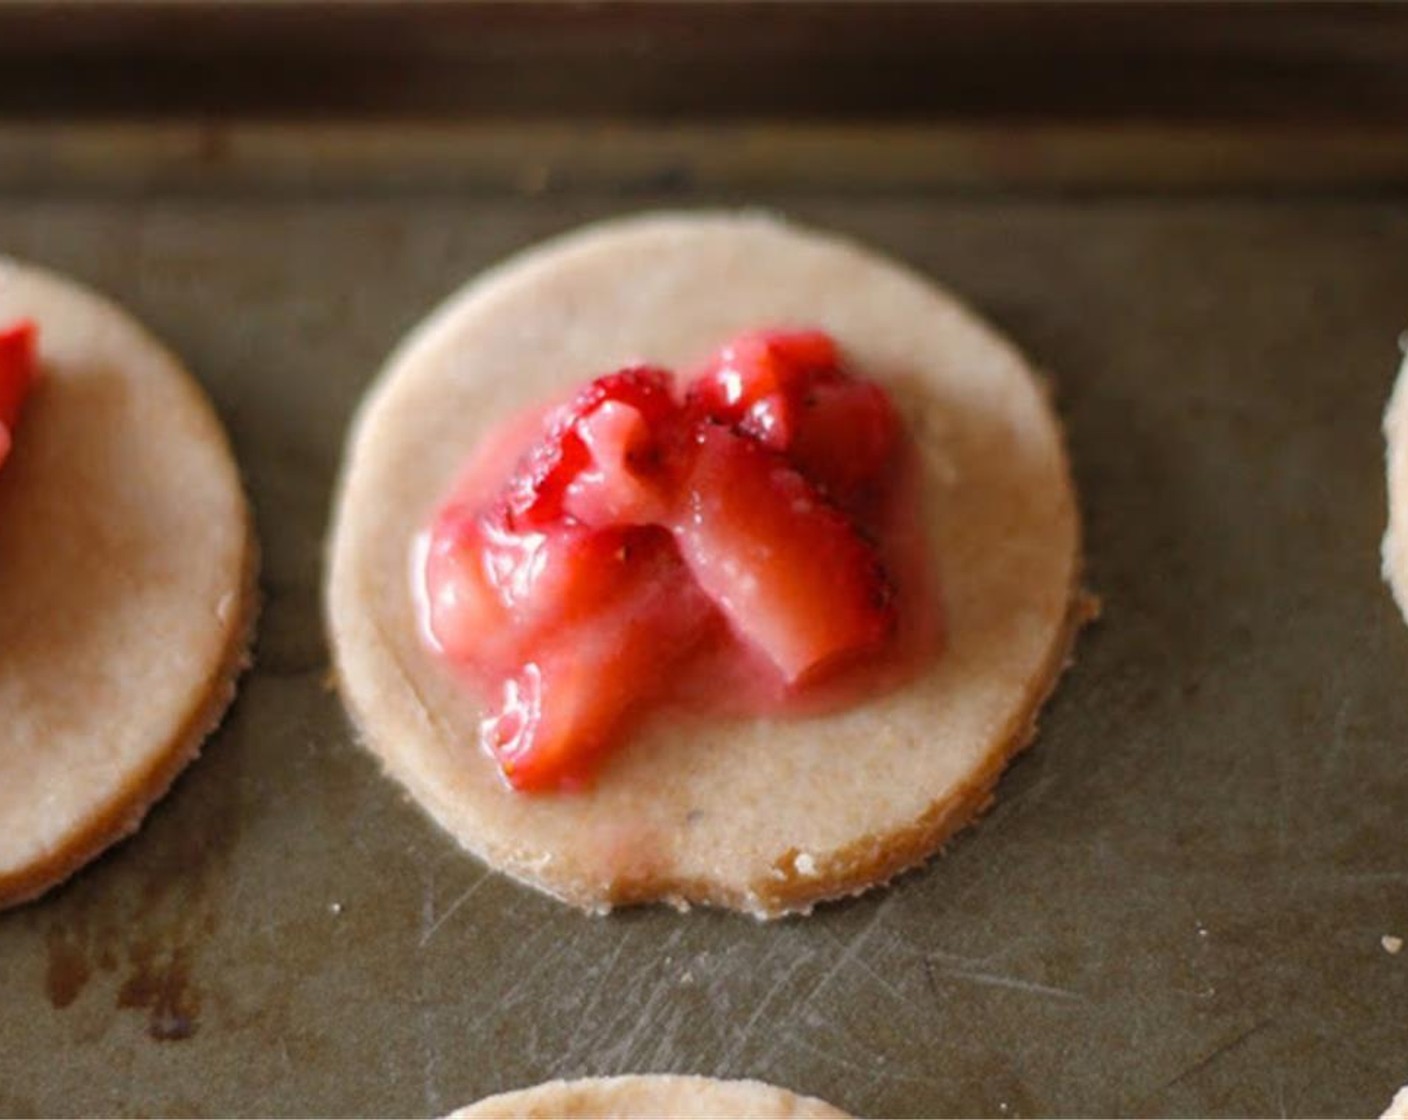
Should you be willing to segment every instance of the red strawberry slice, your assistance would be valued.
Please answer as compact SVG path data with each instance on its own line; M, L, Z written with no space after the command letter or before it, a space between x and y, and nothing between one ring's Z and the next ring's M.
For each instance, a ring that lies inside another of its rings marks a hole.
M595 526L659 524L667 513L672 496L671 463L667 462L667 447L674 443L668 422L657 422L654 427L636 407L609 399L576 422L574 431L587 451L587 461L566 488L563 500L563 511L584 524Z
M508 507L512 523L540 524L554 521L564 515L564 501L568 487L592 463L592 449L583 438L581 423L609 401L639 414L648 432L671 419L679 409L673 397L673 378L668 371L650 366L632 367L594 380L550 416L544 436L524 456L508 485Z
M848 521L781 457L726 427L702 427L674 530L682 557L694 578L741 638L763 651L790 685L816 676L836 662L879 646L894 629L896 618L892 590L875 550L859 537Z
M841 376L815 380L800 400L794 424L794 438L786 454L795 468L850 514L861 515L869 511L877 489L887 483L900 445L901 425L887 392L877 384Z
M687 400L691 413L738 427L774 450L784 450L791 444L798 398L814 377L836 371L838 359L835 343L821 331L771 332L746 333L726 345L689 387Z
M544 633L573 625L596 611L645 568L652 570L661 542L674 549L664 531L626 527L594 529L568 521L542 530L515 531L508 527L502 505L480 515L460 504L443 511L432 530L425 563L425 586L429 629L439 648L448 656L492 669L525 656Z
M864 506L876 484L884 478L899 441L899 423L887 393L877 385L851 378L841 370L835 343L822 331L748 333L728 345L688 389L687 402L691 414L730 425L775 451L786 452L796 469L848 511Z
M0 466L5 462L12 444L13 434L21 413L23 404L30 390L37 372L36 351L37 328L33 322L25 320L0 330Z
M436 648L450 658L478 663L491 662L511 653L512 644L507 641L509 614L494 580L495 569L486 556L486 519L466 505L456 504L441 511L431 529L425 551L422 588L425 598L425 624Z
M670 535L658 530L637 530L611 588L570 619L541 631L528 660L502 682L497 706L481 725L481 743L494 756L509 783L519 790L567 788L585 782L631 716L668 686L674 667L701 641L715 615L711 603L689 581Z

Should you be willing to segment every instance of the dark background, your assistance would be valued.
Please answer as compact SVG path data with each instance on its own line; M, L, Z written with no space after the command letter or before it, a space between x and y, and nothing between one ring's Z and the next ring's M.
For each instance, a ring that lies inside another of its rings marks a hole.
M31 115L229 112L264 114L559 115L621 117L656 121L789 118L928 120L960 118L1402 123L1408 104L1408 10L1397 4L1098 4L730 3L716 4L352 2L34 2L0 4L1 113Z

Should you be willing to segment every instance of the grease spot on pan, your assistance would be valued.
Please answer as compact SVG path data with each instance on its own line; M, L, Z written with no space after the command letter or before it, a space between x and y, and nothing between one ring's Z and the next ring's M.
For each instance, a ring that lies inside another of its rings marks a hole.
M193 1037L199 1027L200 996L191 979L191 954L184 945L163 950L150 941L133 945L130 956L131 971L118 992L117 1007L127 1009L140 1009L148 1011L148 1035L158 1041L182 1041Z
M66 1008L77 999L90 979L92 971L84 946L61 927L53 927L46 934L47 961L45 976L45 992L52 1006L58 1009Z

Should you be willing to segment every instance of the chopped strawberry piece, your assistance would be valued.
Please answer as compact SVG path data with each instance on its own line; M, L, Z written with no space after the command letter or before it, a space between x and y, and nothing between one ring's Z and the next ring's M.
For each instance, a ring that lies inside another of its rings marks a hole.
M829 336L817 331L749 333L727 345L688 389L687 406L692 414L732 426L771 449L786 453L796 468L835 501L852 512L864 504L875 484L883 478L899 441L899 424L888 396L880 386L851 378L840 368L838 351Z
M553 411L547 423L545 434L526 454L508 485L508 509L514 522L541 523L554 521L563 515L566 490L592 460L592 450L583 438L581 424L609 402L635 410L649 431L673 417L678 408L673 396L673 381L670 372L649 366L634 367L594 380L565 405Z
M688 570L742 639L763 651L790 685L819 674L828 666L851 655L877 647L892 633L896 619L892 590L875 550L858 536L852 525L780 456L730 429L712 425L701 430L677 521L672 527Z
M644 414L631 405L608 399L578 421L574 430L587 451L587 461L566 488L563 503L564 512L584 523L592 526L658 524L666 516L671 499L671 481L666 467L664 445L669 436L658 422L653 429Z
M36 353L37 328L31 321L25 320L0 330L0 466L5 462L13 441L13 434L21 413L23 404L29 392L37 372Z
M548 530L516 531L508 527L502 506L480 515L461 505L442 512L431 534L426 561L426 585L429 629L441 651L456 659L490 666L524 656L544 632L571 625L592 614L643 567L649 571L660 542L670 543L662 530L626 527L595 529L567 521Z
M838 357L834 342L821 331L759 332L742 335L721 349L716 359L691 383L687 395L688 406L694 413L722 423L734 425L775 450L785 450L792 441L798 399L815 375L832 373L837 369Z
M587 778L631 714L663 691L675 666L702 639L715 612L703 593L690 584L672 540L663 530L635 530L626 556L621 560L613 587L589 603L581 603L579 614L542 631L528 660L502 682L498 704L481 725L481 742L497 761L510 784L519 789L538 790L576 785Z
M668 371L641 366L597 379L547 415L541 434L489 502L463 485L431 524L422 571L426 626L438 651L482 677L494 697L479 738L512 786L524 790L564 789L588 781L605 752L641 707L677 690L683 663L710 641L715 670L754 675L759 662L776 667L764 675L775 693L801 687L891 640L898 623L892 588L878 550L857 526L877 524L900 438L899 421L884 389L844 374L831 338L813 331L748 333L725 348L678 402Z
M788 455L795 468L853 516L864 514L873 503L875 489L886 482L899 447L901 430L899 419L885 389L873 383L842 376L814 382L802 398Z
M437 648L449 658L487 665L515 654L517 644L509 630L510 612L498 580L505 570L506 549L493 549L493 520L460 503L442 510L430 532L424 560L425 624ZM528 545L520 550L519 559L527 559Z

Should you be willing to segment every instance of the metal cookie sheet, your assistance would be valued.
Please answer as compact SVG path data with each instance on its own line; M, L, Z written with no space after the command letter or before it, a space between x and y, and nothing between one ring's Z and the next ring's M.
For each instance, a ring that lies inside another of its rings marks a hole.
M594 921L483 870L411 807L355 745L328 678L319 604L321 549L344 430L358 397L397 338L451 288L501 255L584 220L644 207L715 202L698 194L464 195L411 183L362 191L228 190L0 197L0 248L87 280L130 307L188 360L228 423L258 513L267 599L254 667L222 729L137 835L42 901L0 916L0 1111L15 1114L440 1114L481 1095L554 1077L655 1070L766 1078L864 1114L1376 1115L1408 1073L1408 953L1390 954L1380 938L1408 932L1408 632L1377 576L1385 490L1379 421L1408 313L1408 200L925 198L903 193L770 192L747 200L856 235L913 263L975 303L1050 371L1073 451L1088 531L1089 582L1106 604L1045 716L1038 744L1002 779L996 808L934 863L888 890L773 926L722 913L643 910Z

